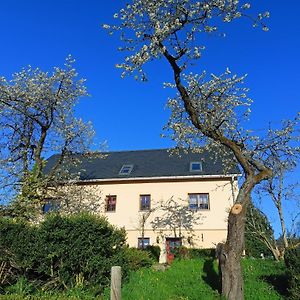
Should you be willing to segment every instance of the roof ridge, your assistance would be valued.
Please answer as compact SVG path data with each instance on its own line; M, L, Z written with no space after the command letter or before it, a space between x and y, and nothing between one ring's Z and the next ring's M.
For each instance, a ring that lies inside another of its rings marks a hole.
M158 148L156 149L143 149L127 150L116 150L104 152L97 152L100 153L116 153L133 152L140 152L159 151L170 150L173 148Z

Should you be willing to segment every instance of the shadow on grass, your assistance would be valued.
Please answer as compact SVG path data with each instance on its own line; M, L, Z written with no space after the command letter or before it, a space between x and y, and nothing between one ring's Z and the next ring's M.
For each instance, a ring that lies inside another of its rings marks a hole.
M279 294L283 296L287 296L287 285L288 287L287 279L285 274L281 274L283 275L265 275L260 277L261 279L273 287Z
M212 258L210 259L206 259L203 266L203 272L206 274L202 276L202 278L213 290L217 290L220 294L221 292L221 281L219 275L215 270L213 263L214 263L214 259Z

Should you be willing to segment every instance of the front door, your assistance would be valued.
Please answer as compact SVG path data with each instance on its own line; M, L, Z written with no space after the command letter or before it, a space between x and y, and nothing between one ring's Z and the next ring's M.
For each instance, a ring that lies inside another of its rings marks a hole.
M181 238L166 238L166 243L167 261L170 265L174 259L175 253L177 248L179 248L182 244L182 242Z

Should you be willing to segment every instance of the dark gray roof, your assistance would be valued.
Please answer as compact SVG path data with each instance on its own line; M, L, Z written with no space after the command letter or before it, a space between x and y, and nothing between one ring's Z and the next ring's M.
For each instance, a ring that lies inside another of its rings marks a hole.
M171 155L168 149L158 149L156 150L144 150L130 151L110 152L104 153L106 157L102 158L95 154L85 155L76 154L75 157L80 159L80 164L75 167L68 167L69 173L80 173L80 180L87 180L104 179L127 178L158 177L180 176L203 175L224 175L225 171L222 163L222 158L218 157L216 160L207 150L200 153L194 153L189 150L187 154L180 150L180 155ZM46 174L58 159L59 155L53 155L48 160L45 169ZM118 175L123 165L134 165L131 173L127 175ZM202 162L202 171L190 171L190 162ZM225 172L228 174L239 174L240 172L236 165Z

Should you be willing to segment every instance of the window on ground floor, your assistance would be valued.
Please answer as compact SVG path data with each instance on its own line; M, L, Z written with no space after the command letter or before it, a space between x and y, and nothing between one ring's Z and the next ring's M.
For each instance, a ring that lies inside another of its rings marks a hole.
M117 196L115 195L110 195L106 196L106 212L115 212L116 210L116 206Z
M207 193L193 193L189 194L189 207L190 209L199 210L208 210L210 209L209 200L209 194Z
M138 247L139 249L143 249L147 248L148 245L149 247L150 243L150 238L146 237L142 238L138 238Z

